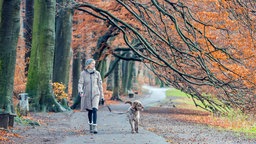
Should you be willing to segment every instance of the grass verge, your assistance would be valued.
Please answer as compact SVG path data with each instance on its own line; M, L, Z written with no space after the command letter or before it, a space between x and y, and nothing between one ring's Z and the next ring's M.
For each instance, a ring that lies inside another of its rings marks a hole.
M204 124L224 129L225 130L230 130L235 132L247 134L246 135L251 138L255 138L256 136L256 120L255 116L251 115L245 114L238 110L231 109L227 114L219 116L214 116L213 114L202 116L196 116L192 115L188 116L181 115L177 115L177 118L184 119L188 121ZM176 97L171 101L175 103L177 108L193 110L199 111L203 111L207 112L203 109L195 106L195 105L193 101L189 96L189 95L179 90L175 89L170 89L166 91L166 95L168 99L171 97ZM197 101L195 101L199 104L201 103Z

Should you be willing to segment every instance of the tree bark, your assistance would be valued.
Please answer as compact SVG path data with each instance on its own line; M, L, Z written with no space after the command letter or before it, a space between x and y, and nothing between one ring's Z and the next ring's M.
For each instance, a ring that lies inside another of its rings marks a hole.
M108 71L111 71L108 75L107 78L107 88L106 89L110 91L113 91L113 86L114 88L113 83L113 75L115 74L110 70L113 69L113 64L115 67L114 62L114 60L111 60L109 66Z
M24 30L25 46L26 49L25 58L24 57L26 65L25 68L25 74L27 77L29 66L29 60L31 52L32 39L32 35L33 19L33 2L35 1L31 0L26 0L25 3L25 16L23 24L24 26Z
M127 82L129 73L129 69L128 64L129 66L129 61L122 60L122 67L121 68L122 72L121 70L122 74L121 72L122 77L121 82L122 83L121 88L121 92L122 94L126 94L127 92ZM127 54L126 55L127 57Z
M79 52L78 51L74 57L73 55L73 59L72 72L73 79L72 80L72 98L75 98L78 94L78 83L81 70L81 53Z
M104 80L104 76L107 70L107 57L106 59L105 57L103 61L101 61L100 66L99 68L102 80L103 82Z
M71 55L71 46L72 26L73 12L71 8L66 7L68 8L61 8L56 17L56 30L55 49L54 63L53 76L53 82L63 83L66 87L66 93L68 89L69 78L69 74ZM64 5L70 1L71 0L57 0L57 1L59 5Z
M0 56L0 113L15 113L13 107L12 99L13 91L14 76L16 59L16 49L18 38L20 27L20 0L4 0L0 2Z
M128 78L127 82L128 80L127 84L127 88L128 90L132 90L133 86L133 81L135 77L135 72L136 74L135 69L135 62L133 61L129 61L129 70L128 68L129 72Z
M120 77L119 79L120 75L120 66L119 62L118 62L115 67L114 70L114 76L113 74L114 78L114 84L113 93L111 99L112 100L121 100L120 95L120 91L119 93L120 87L120 83L119 85L120 81Z
M133 62L129 60L127 61L128 60L123 60L122 65L122 92L123 94L127 94L128 90L132 89L131 88L132 80L132 76L130 75L132 75L131 71L132 73L132 69L131 65L132 67L131 62ZM129 51L124 53L127 58L131 58L132 57L132 53Z
M33 31L32 46L30 64L27 83L26 87L26 91L29 95L31 99L31 110L38 111L65 111L65 109L58 103L54 97L52 86L53 62L54 57L55 35L55 20L56 0L47 0L43 1L39 0L34 0L34 10Z
M81 57L81 53L75 51L73 55L72 73L72 99L73 103L72 106L69 107L72 109L76 109L80 107L81 98L78 92L78 83L81 70L82 69L80 68L84 66L81 66L81 60L82 62ZM77 50L76 48L75 50Z

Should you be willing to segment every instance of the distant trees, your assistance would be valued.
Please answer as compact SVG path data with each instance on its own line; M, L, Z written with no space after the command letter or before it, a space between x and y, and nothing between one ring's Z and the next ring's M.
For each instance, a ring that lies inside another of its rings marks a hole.
M0 100L0 113L15 113L12 101L13 91L14 76L16 59L16 49L18 38L20 27L20 0L1 0L0 3Z

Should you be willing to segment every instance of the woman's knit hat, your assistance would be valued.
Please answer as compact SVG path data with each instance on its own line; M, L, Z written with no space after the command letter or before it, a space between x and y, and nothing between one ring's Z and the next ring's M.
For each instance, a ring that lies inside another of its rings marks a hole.
M89 65L94 61L96 61L94 59L90 58L91 59L87 59L85 63L85 68Z

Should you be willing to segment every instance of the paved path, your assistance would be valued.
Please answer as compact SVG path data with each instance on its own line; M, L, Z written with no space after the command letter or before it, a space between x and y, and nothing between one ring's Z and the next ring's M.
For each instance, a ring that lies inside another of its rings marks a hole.
M119 144L167 144L165 139L149 131L145 130L141 127L139 127L139 133L135 134L131 134L131 130L126 114L122 114L112 113L108 111L107 107L102 107L98 112L98 134L90 134L88 130L87 117L87 113L80 112L76 112L71 115L71 119L74 124L71 128L80 129L85 129L85 134L78 136L71 136L64 138L64 142L59 142L62 144ZM159 89L148 87L144 87L150 89L150 95L142 99L140 99L145 107L149 106L164 99L166 94L164 93L165 89ZM111 109L115 112L124 112L128 109L129 105L127 104L121 104L117 105L110 105ZM81 115L84 115L83 119L81 119Z
M148 86L143 86L144 89L148 89L149 90L149 94L145 97L140 99L140 100L143 104L145 107L149 107L162 101L165 99L166 95L165 93L167 89L171 89L169 88L159 88Z

